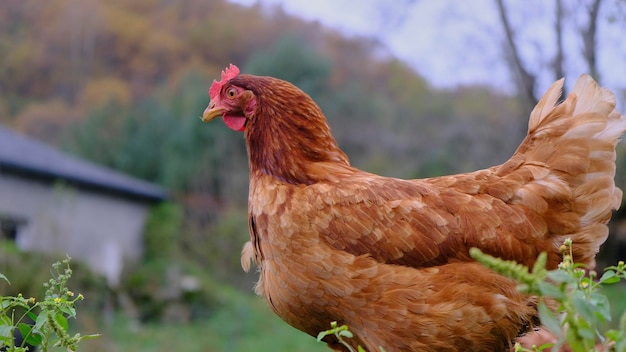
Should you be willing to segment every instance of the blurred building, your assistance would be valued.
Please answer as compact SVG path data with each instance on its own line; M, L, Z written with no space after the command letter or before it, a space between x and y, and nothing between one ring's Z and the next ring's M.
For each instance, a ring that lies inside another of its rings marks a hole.
M156 185L126 175L79 158L66 154L47 145L19 134L0 125L0 241L15 241L18 248L28 251L38 251L68 255L87 264L96 272L104 275L112 287L118 284L124 265L139 260L143 249L142 232L149 210L154 205L166 199L166 192Z

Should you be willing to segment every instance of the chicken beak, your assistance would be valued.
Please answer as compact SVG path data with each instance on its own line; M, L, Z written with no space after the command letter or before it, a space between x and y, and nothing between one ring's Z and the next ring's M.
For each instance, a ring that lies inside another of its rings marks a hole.
M208 122L222 115L223 115L223 109L219 107L217 107L215 102L211 102L208 107L204 110L202 117L202 121L204 122Z

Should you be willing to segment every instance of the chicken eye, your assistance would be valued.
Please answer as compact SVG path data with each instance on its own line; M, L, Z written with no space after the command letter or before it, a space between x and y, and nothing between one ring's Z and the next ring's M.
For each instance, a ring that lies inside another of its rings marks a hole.
M226 92L226 93L229 98L233 98L235 97L237 93L236 89L231 87L232 88L229 88Z

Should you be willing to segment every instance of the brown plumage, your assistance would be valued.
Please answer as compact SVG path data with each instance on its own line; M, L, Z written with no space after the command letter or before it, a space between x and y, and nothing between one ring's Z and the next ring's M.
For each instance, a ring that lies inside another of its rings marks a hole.
M260 278L255 291L266 298L272 310L291 325L311 335L327 329L331 321L348 325L356 337L348 342L377 352L379 345L389 351L507 351L515 338L529 329L537 319L535 299L516 292L515 283L473 262L467 252L474 246L487 253L531 266L540 252L548 252L548 266L555 269L561 258L559 247L566 237L573 239L574 261L592 266L595 254L608 235L607 224L613 210L620 205L622 193L615 185L615 145L626 128L626 119L615 110L614 96L583 74L566 100L558 105L563 80L554 83L531 114L528 134L510 160L501 165L471 173L417 180L404 180L374 175L352 167L332 136L323 113L310 97L288 82L273 78L239 74L237 67L231 65L210 88L211 103L202 116L205 122L222 115L228 127L244 132L248 150L250 171L249 210L250 240L242 251L242 266L248 271L251 259L259 266ZM330 336L326 341L336 350L344 350Z

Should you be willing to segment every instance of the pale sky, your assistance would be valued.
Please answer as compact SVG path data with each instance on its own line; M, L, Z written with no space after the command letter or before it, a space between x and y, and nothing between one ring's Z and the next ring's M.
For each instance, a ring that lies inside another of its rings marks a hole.
M401 25L387 27L379 14L382 4L394 4L394 1L363 0L318 0L314 1L294 0L230 0L237 3L248 5L259 2L263 4L281 4L286 12L339 30L347 35L363 35L377 37L386 45L391 53L406 62L434 85L440 87L451 87L461 84L486 84L510 92L514 89L509 71L502 57L503 36L493 0L458 1L454 0L418 0L406 9L405 18ZM555 51L552 31L554 12L552 1L528 0L519 8L519 3L508 1L509 7L518 6L511 14L511 21L518 30L523 55L527 62L537 64L532 69L550 64L544 61L552 57ZM626 29L626 25L608 25L606 19L614 10L611 1L606 1L601 10L599 45L601 49L598 59L603 83L613 90L621 92L621 101L626 91L626 39L623 33ZM567 71L566 86L572 86L575 79L587 69L579 54L582 50L579 37L572 31L565 33L566 56L573 58L566 62ZM555 80L545 69L540 76L538 91L542 93ZM584 16L575 16L578 26L584 25Z

